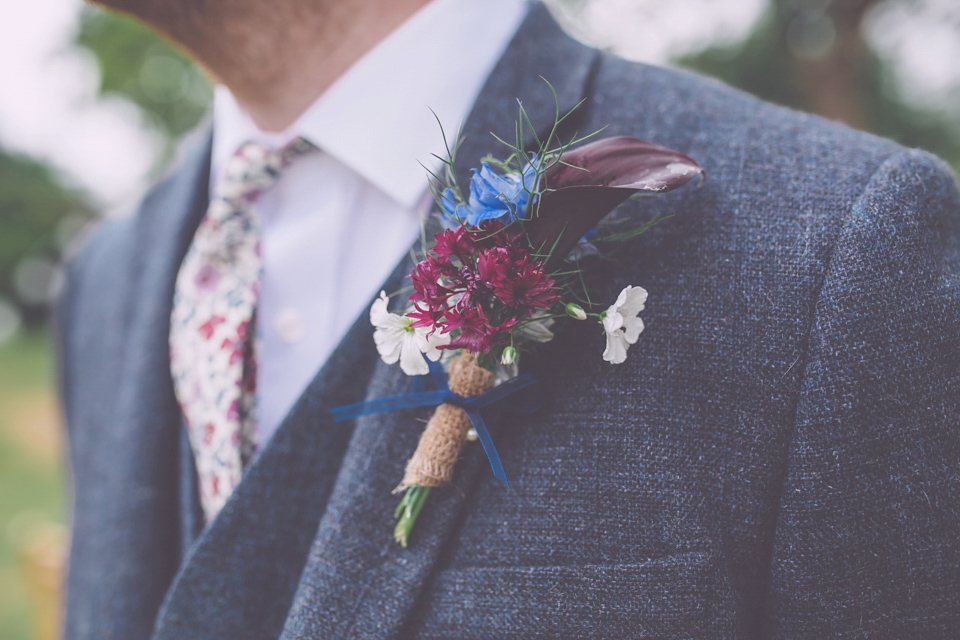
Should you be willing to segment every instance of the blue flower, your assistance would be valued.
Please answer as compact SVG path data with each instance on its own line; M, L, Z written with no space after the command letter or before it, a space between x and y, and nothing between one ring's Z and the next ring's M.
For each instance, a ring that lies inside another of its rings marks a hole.
M443 213L440 217L441 222L446 229L453 229L459 227L462 221L467 217L469 210L465 204L457 202L452 189L447 188L440 194L439 203Z
M531 196L536 187L537 164L535 160L525 167L522 174L499 175L486 163L482 163L481 168L473 171L467 204L457 203L451 190L447 189L442 195L440 204L446 214L446 222L456 226L460 221L474 227L487 220L499 220L506 225L518 219L525 219Z

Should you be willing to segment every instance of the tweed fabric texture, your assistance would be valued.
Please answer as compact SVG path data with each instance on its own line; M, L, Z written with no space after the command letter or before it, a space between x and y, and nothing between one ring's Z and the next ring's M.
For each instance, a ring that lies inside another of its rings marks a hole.
M621 366L603 362L604 337L585 323L567 323L550 346L521 364L550 392L540 413L488 420L512 486L507 489L491 475L479 445L466 444L450 487L433 490L406 551L392 541L393 490L431 410L408 410L332 423L329 407L406 392L410 378L377 361L368 324L360 321L297 404L210 526L182 550L179 484L178 421L163 349L174 273L199 218L205 148L149 196L137 217L105 225L71 267L59 319L75 496L65 635L69 638L557 638L953 638L960 623L960 473L960 195L950 169L928 154L770 105L695 75L634 64L594 52L566 38L538 5L498 65L464 127L466 139L458 155L462 182L484 154L499 150L489 132L510 136L518 96L536 124L550 125L555 104L540 75L551 81L565 108L587 99L562 135L608 126L606 133L641 137L693 156L709 173L705 186L626 204L639 221L670 214L593 274L596 300L612 302L627 284L648 290L643 333Z

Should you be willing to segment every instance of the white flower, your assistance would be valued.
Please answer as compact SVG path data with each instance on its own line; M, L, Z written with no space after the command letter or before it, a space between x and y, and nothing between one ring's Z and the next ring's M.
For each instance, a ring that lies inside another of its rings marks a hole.
M644 328L643 322L639 317L639 313L643 310L647 296L647 291L640 286L627 286L620 293L615 303L604 312L601 322L606 334L606 346L602 359L614 364L625 362L626 352L630 345L635 344Z
M581 306L572 302L565 305L565 312L571 317L577 320L585 320L588 316Z
M415 328L411 326L414 319L387 311L388 298L383 290L370 308L370 320L375 329L373 338L382 360L387 364L394 364L399 360L401 368L405 374L412 376L429 374L429 368L422 355L435 362L441 357L441 351L437 347L448 344L451 338L449 334L443 335L438 331L428 336L429 328Z

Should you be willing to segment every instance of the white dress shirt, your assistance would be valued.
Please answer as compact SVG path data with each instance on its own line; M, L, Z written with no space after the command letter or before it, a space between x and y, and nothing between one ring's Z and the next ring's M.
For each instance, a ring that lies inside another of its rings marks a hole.
M297 159L256 203L261 220L262 282L257 315L259 350L257 388L259 443L264 444L347 331L419 234L421 218L431 207L426 166L436 171L440 163L430 154L445 155L438 117L451 141L527 10L524 0L434 0L406 21L340 77L286 132L270 134L259 130L225 86L215 90L211 183L215 183L227 159L248 139L280 148L298 135L304 137L321 150Z

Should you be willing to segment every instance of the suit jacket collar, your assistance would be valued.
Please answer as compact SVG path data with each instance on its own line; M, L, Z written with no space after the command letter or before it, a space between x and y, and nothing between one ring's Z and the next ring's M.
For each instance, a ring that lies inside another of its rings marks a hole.
M100 263L94 263L89 301L75 313L106 337L100 343L114 346L109 351L89 354L99 360L100 370L86 362L84 374L94 380L92 387L111 391L96 398L84 398L86 410L76 420L85 426L70 433L72 461L83 483L77 482L73 519L74 539L69 580L66 634L89 632L100 637L146 637L181 557L180 537L176 535L179 414L170 375L168 349L170 306L177 269L205 207L209 146L208 135L190 146L180 171L158 184L147 196L137 217L107 226L108 240L125 242L125 250ZM85 566L98 558L111 558L109 567ZM118 603L105 610L102 606L107 597Z
M378 362L367 319L361 316L252 465L216 520L205 530L189 552L167 596L155 629L155 638L300 637L390 637L399 633L425 582L455 530L482 460L473 452L462 459L453 486L436 492L421 517L410 549L402 549L392 541L392 513L399 497L391 495L430 411L403 411L360 418L355 423L334 423L327 411L339 405L406 392L410 381L397 368ZM519 99L538 128L552 126L557 103L542 77L551 81L562 113L580 102L596 53L564 36L542 5L535 5L485 85L464 128L458 163L461 184L466 185L470 170L487 153L503 151L490 132L510 140ZM386 289L396 289L410 263L399 265ZM383 609L392 611L387 628L383 626Z

